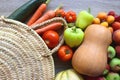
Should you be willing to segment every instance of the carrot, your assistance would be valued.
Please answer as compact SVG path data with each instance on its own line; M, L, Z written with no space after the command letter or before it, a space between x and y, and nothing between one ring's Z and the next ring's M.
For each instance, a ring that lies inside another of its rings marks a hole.
M28 27L29 26L35 22L38 18L42 16L42 15L45 11L47 7L47 5L50 0L47 0L46 3L41 4L38 8L33 15L29 20L27 23Z
M45 31L52 30L56 30L60 29L63 25L63 23L61 22L54 22L48 25L44 26L43 27L36 30L35 31L39 34L41 34L45 32Z
M32 26L40 23L47 20L52 18L56 16L55 15L56 10L60 9L62 6L60 6L54 10L50 10L48 11L41 17L30 26Z

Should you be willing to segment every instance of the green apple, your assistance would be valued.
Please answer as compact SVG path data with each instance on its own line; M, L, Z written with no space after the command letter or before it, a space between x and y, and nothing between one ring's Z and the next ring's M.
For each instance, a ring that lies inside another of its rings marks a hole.
M82 29L74 27L70 27L72 28L67 28L64 32L64 36L65 42L68 46L73 47L78 47L80 45L84 38L84 31L83 33Z
M108 63L106 67L106 68L103 73L103 75L105 75L109 73L110 69L110 67Z
M117 72L120 71L120 59L118 58L113 58L110 62L110 64L109 64L112 70Z
M120 80L120 77L118 73L111 72L109 73L108 73L107 77L106 75L106 80Z
M108 58L111 59L115 57L116 56L116 52L114 47L113 46L109 46L108 49Z

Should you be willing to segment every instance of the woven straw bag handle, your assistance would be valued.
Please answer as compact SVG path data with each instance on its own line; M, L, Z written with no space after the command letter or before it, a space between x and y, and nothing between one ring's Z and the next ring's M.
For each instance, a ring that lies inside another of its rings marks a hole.
M39 24L32 26L30 27L35 30L41 27L41 28L46 25L48 25L53 22L62 22L64 26L64 29L68 28L67 23L63 18L59 17L54 17L56 18L53 18L49 20L43 22ZM50 54L48 54L45 56L51 55L56 52L59 48L64 42L63 33L61 36L62 38L57 46L51 50L50 49Z

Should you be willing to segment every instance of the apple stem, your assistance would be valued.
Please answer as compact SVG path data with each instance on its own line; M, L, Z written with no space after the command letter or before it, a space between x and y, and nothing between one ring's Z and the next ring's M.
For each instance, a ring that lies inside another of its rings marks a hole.
M76 27L74 27L76 26L72 27L73 32L76 32Z

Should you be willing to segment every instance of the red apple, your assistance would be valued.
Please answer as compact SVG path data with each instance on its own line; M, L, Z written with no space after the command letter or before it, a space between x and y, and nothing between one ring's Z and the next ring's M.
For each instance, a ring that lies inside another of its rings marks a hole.
M120 29L119 29L113 32L113 40L118 46L120 43Z
M117 57L119 57L120 59L120 45L119 45L115 46L115 48Z
M115 11L109 11L108 14L109 15L115 16L115 14L116 16Z
M99 77L95 80L106 80L105 77Z
M112 26L114 31L120 29L120 22L116 21L112 23Z
M120 14L119 16L115 16L115 21L116 21L120 22Z
M86 76L85 75L85 80L96 80L97 78L96 77Z

